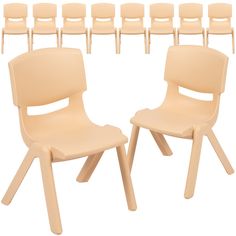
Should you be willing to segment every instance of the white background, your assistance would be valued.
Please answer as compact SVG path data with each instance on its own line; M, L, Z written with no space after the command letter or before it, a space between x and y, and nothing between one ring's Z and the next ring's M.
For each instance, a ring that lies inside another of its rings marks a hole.
M236 236L236 174L228 176L221 165L208 140L204 138L195 196L187 201L183 196L191 148L191 141L167 137L174 154L170 157L163 157L158 149L149 132L145 130L141 130L138 142L132 174L132 178L137 200L138 208L136 212L128 212L115 150L107 151L98 166L89 182L81 184L75 181L76 177L85 160L84 158L72 161L54 164L53 168L63 228L63 235L68 236L82 235L87 236L155 235L168 236L178 235L185 236L213 235L218 236L224 235L231 236ZM115 55L114 36L94 36L92 54L86 56L85 49L85 36L66 36L64 42L66 47L80 47L84 53L84 58L88 89L84 96L86 110L92 120L101 125L108 123L121 128L124 134L130 136L132 126L129 121L136 111L147 107L153 108L159 105L165 96L166 84L163 79L165 60L168 47L173 44L172 36L152 36L151 55L144 55L143 36L122 36L121 55ZM20 133L17 110L12 101L10 81L7 64L11 59L27 50L26 36L6 36L5 43L5 54L0 56L0 138L1 142L0 167L0 198L2 198L8 186L25 155L27 148L23 142ZM33 164L11 204L7 207L0 203L0 236L22 235L26 236L51 235L44 197L39 163L37 158ZM235 138L236 128L235 102L236 98L235 56L231 54L231 36L210 36L210 46L223 52L230 57L225 92L222 96L219 116L214 130L232 164L236 169L236 142ZM54 47L56 42L55 36L35 36L35 48ZM202 36L181 36L180 40L181 44L202 44ZM120 27L119 10L119 5L127 1L108 1L116 4L116 25ZM204 4L204 14L203 25L207 27L207 4L217 1L197 1ZM50 1L58 4L58 27L62 25L61 12L61 4L69 1ZM29 4L29 26L32 26L32 4L39 1L22 1ZM154 1L141 1L146 7L145 25L149 26L148 11L148 5ZM171 1L175 6L175 25L178 26L178 12L177 5L183 1ZM79 1L87 4L87 15L90 16L90 5L98 1ZM85 24L91 26L91 20L89 16ZM0 19L2 19L2 10L3 2L1 2L1 12ZM236 25L233 18L232 23Z

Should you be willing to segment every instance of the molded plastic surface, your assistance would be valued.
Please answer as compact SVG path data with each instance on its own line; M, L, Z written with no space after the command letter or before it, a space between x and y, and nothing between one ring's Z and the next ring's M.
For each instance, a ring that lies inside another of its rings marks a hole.
M215 50L206 48L199 46L178 46L169 48L166 62L165 75L165 79L168 84L166 98L161 106L153 110L145 109L137 112L131 120L133 127L128 153L128 157L131 169L133 161L138 135L140 127L149 129L161 151L164 155L170 156L172 152L163 135L169 135L182 138L193 139L193 143L188 175L186 184L185 193L185 198L191 198L194 193L202 141L203 136L207 136L218 156L228 174L232 174L234 171L216 138L212 130L212 128L216 121L219 109L220 95L224 90L228 59L225 55ZM210 93L213 95L213 99L209 101L204 101L196 99L180 94L179 87L184 87L194 91Z
M27 34L28 44L28 50L30 50L30 33L28 27L27 29L27 24L26 20L27 16L27 6L26 4L16 3L9 3L11 4L6 4L5 3L3 12L5 19L5 25L3 29L2 30L2 47L1 51L3 54L4 50L4 35L7 34L12 35Z
M120 166L128 207L131 211L136 209L136 203L134 194L127 160L124 145L128 141L118 128L108 125L102 127L91 122L85 113L82 98L82 94L86 89L86 85L83 60L80 50L74 49L43 49L22 55L9 62L9 66L11 78L14 102L18 106L20 118L22 136L29 150L17 173L7 191L2 201L5 204L9 204L14 196L22 181L34 158L38 157L40 161L44 187L49 219L52 232L60 234L62 229L54 182L52 170L52 162L63 161L81 157L89 156L77 179L80 183L88 181L100 159L104 151L111 148L116 148ZM67 107L61 109L50 113L39 115L29 115L27 112L27 107L37 105L47 104L61 99L67 97L70 99Z

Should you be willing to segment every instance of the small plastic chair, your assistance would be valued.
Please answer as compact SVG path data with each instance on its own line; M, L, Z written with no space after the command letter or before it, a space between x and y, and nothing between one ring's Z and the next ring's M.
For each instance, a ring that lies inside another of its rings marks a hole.
M165 3L156 3L150 5L151 28L148 29L148 52L150 52L151 36L151 34L158 35L164 35L173 34L174 45L176 45L176 30L173 26L174 9L174 5L173 4Z
M40 162L49 220L52 232L60 234L62 230L52 169L52 163L88 156L84 166L76 179L80 182L87 182L105 150L116 148L118 156L128 207L131 211L136 209L136 203L131 180L130 173L124 146L128 139L123 135L119 129L109 125L103 126L96 125L90 121L85 112L82 99L82 95L86 88L85 74L82 55L79 49L52 48L50 49L41 49L20 56L10 61L9 65L13 94L14 104L18 107L23 138L29 150L7 191L2 201L5 204L10 204L11 201L24 178L34 159L38 157ZM29 115L26 110L31 106L38 106L48 104L65 98L69 98L69 102L68 106L56 111L44 114L36 115Z
M147 44L147 31L145 27L144 26L143 20L144 16L144 5L139 3L128 3L126 4L122 4L121 6L121 10L120 14L122 19L122 26L120 30L118 31L119 37L119 46L118 51L120 54L121 36L122 34L129 35L138 35L143 34L144 36L145 53L148 53Z
M88 43L89 45L88 38L88 31L85 25L86 10L86 6L85 4L75 3L62 4L63 27L60 31L60 45L62 48L63 40L63 34L72 35L80 35L85 34L86 36L86 47L88 53Z
M205 45L205 31L202 25L203 8L202 4L194 3L185 3L179 5L179 9L180 25L179 29L177 29L177 44L179 44L179 36L180 34L189 35L193 35L202 34L203 38L203 45Z
M27 14L27 6L26 4L16 3L12 3L8 4L4 4L4 11L5 25L3 29L2 30L2 46L1 51L3 55L4 51L4 36L5 34L12 35L16 35L27 34L28 46L28 51L30 51L30 32L28 28L27 27L27 20L26 22Z
M165 73L165 79L168 84L166 97L161 106L153 110L147 109L139 111L136 114L131 120L133 127L128 152L128 156L130 168L132 168L133 160L138 136L140 127L148 129L151 133L163 155L170 156L172 152L164 137L166 135L193 140L192 149L185 191L185 197L190 198L193 196L195 187L203 137L207 136L224 168L228 174L232 174L234 171L213 132L212 128L216 122L219 108L220 96L224 91L227 67L228 59L225 55L215 50L200 46L176 46L169 48L166 62ZM193 91L212 94L213 98L209 101L204 101L200 99L196 99L182 94L178 90L182 87Z
M231 34L232 36L232 50L233 54L235 51L234 34L234 30L231 26L232 9L232 5L231 4L221 3L217 3L213 4L210 4L208 7L209 27L206 31L206 44L208 47L209 39L209 34L222 35Z
M96 3L91 6L91 15L93 20L93 24L91 29L90 32L90 45L89 49L91 54L92 34L99 35L107 35L114 34L115 36L115 41L116 53L118 53L118 43L117 30L114 25L115 10L115 6L114 4L106 3Z
M57 27L56 26L57 6L56 4L46 3L33 4L34 27L31 33L31 47L33 50L33 38L34 34L43 35L48 35L55 34L57 37L57 47L59 47L59 31Z

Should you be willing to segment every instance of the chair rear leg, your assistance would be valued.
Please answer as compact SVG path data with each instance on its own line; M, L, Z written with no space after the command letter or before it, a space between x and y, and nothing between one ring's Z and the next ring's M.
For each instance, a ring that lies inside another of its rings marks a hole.
M144 34L144 44L145 50L145 54L148 54L148 40L147 29L145 29Z
M204 48L206 45L205 35L205 31L204 29L202 33L203 43Z
M56 234L60 234L62 233L62 229L60 216L57 199L54 181L52 169L52 167L51 152L45 148L41 150L40 157L40 164L41 170L44 189L45 196L48 213L49 221L51 229L52 232Z
M126 156L124 145L123 145L116 148L121 172L122 178L126 196L127 203L129 210L136 210L137 208L134 192L130 175L130 171L128 163Z
M2 30L2 39L1 52L3 55L4 51L4 30Z
M56 33L57 47L58 49L60 47L60 43L59 30L57 29Z
M233 174L234 172L234 170L231 165L223 150L218 141L213 131L211 129L207 134L207 136L218 157L222 164L225 170L228 174Z
M33 50L34 38L34 34L32 30L31 32L31 50Z
M6 205L10 204L14 196L22 182L30 167L34 159L34 158L33 154L31 150L29 150L24 159L16 174L11 183L9 187L2 200L2 203Z
M137 142L139 131L140 128L138 126L134 125L133 126L131 136L129 144L127 157L130 169L131 170L132 168L134 156L136 148Z
M206 31L206 47L208 47L209 43L209 33L207 29Z
M150 130L151 133L156 143L164 156L171 156L173 154L172 151L169 146L168 143L167 143L165 138L164 135L156 132L154 132Z
M200 155L202 143L203 136L200 130L195 128L194 133L192 148L190 161L188 173L185 190L185 194L184 195L187 199L191 198L194 194L198 169L200 159Z
M79 174L76 180L79 182L88 182L97 165L101 158L103 154L103 152L101 152L94 155L88 156L88 157Z
M89 45L90 41L89 36L89 29L86 29L85 38L86 36L86 51L88 55L89 53Z
M235 51L235 46L234 33L234 29L232 29L232 52L234 55Z

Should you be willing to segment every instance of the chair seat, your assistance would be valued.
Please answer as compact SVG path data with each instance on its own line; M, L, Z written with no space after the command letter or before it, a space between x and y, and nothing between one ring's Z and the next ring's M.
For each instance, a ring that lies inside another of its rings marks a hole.
M30 138L30 144L28 141L27 145L31 145L33 143L39 143L51 147L52 152L54 161L59 161L77 158L97 153L105 150L111 148L119 146L127 142L127 138L121 133L120 129L109 125L103 126L99 126L94 124L87 120L80 121L81 114L72 112L68 109L62 109L62 110L52 113L47 114L42 116L36 116L30 117L28 129L31 130L28 138Z
M124 23L120 31L122 35L123 34L143 34L145 33L145 29L142 24L143 23L132 21L128 21Z
M136 115L132 118L131 122L137 126L149 129L153 131L173 136L185 138L191 138L194 126L203 126L206 124L210 125L210 124L214 125L214 120L212 114L215 108L211 101L202 101L179 94L175 99L171 97L167 99L165 103L160 107L152 110L148 109L142 110L136 113Z
M122 145L128 141L126 137L121 133L120 129L108 125L106 126L91 126L85 127L78 129L76 128L72 130L67 130L63 132L53 133L49 135L45 136L38 137L38 141L44 145L50 146L52 151L54 161L60 161L64 160L73 159L98 153L108 149L116 147Z
M24 27L20 28L3 28L4 33L7 34L27 34L28 32L28 28Z
M64 34L85 34L87 30L85 29L87 28L82 28L72 27L68 28L70 27L63 27L62 29L61 27L61 32Z
M182 24L179 29L179 33L182 34L202 34L204 30L199 22L186 22Z
M62 29L61 27L61 32L65 34L84 34L86 33L86 29L84 25L84 22L82 21L66 21L66 23L65 21Z
M191 138L193 133L193 130L194 126L199 125L203 125L204 121L195 117L190 115L186 117L186 114L182 114L165 109L159 108L152 110L148 109L142 110L136 113L135 117L131 119L131 123L132 123L137 126L145 128L151 130L155 132L161 133L173 136L185 138Z
M37 22L34 27L32 31L33 31L34 34L55 34L57 33L57 29L54 23L53 22L41 21L42 22Z
M92 33L95 34L114 34L116 30L115 30L113 22L109 21L105 22L107 21L102 22L104 21L96 21L93 25L92 29L91 30Z
M221 24L214 24L210 25L210 26L207 30L209 34L231 34L233 29L232 28L230 25L226 24L225 24L219 23Z
M172 34L174 33L174 29L172 23L168 21L167 22L163 22L159 21L161 22L155 21L157 22L153 22L150 29L150 33L153 34Z

